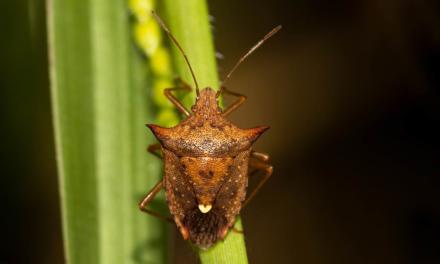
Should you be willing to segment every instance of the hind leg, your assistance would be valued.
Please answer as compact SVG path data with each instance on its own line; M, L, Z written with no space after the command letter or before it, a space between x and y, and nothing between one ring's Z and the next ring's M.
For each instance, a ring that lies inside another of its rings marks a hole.
M250 175L252 175L257 172L261 170L264 174L263 177L254 189L250 194L245 200L242 205L242 208L244 208L256 194L267 181L269 179L273 172L273 167L272 165L268 163L269 157L267 154L256 152L252 152L251 154L251 158L249 166L253 171L251 171Z
M150 191L142 200L139 204L139 209L144 212L163 220L173 223L173 219L169 216L164 216L161 214L155 211L148 209L147 207L153 200L157 194L163 187L163 182L161 179Z

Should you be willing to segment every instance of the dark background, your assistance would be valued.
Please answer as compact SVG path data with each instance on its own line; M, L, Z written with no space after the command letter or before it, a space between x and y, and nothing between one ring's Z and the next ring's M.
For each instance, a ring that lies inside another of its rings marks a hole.
M248 102L231 117L239 126L271 125L271 129L258 142L256 149L271 154L276 173L243 213L250 263L418 263L440 263L440 158L439 154L440 82L440 5L438 1L382 0L336 1L310 0L228 1L209 1L217 50L225 56L219 62L221 74L227 72L241 55L276 24L283 24L283 30L267 43L237 70L229 84L230 89L248 95ZM0 263L61 263L63 259L48 80L44 1L1 1L0 81L1 139L1 198L2 205ZM174 263L195 262L195 254L176 235Z

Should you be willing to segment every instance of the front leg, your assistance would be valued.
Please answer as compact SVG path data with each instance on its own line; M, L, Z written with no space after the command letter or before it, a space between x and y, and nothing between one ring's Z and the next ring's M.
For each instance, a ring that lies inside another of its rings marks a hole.
M172 93L174 91L182 90L191 92L190 91L192 90L191 87L182 80L179 77L177 80L178 84L177 87L171 88L166 88L164 91L164 95L175 105L177 109L187 117L190 116L190 113L186 108Z
M233 96L238 97L238 99L226 108L223 111L222 116L226 117L227 116L232 112L239 107L245 102L246 98L246 96L229 90L224 86L222 86L219 91L218 94L218 95L223 94L227 94Z

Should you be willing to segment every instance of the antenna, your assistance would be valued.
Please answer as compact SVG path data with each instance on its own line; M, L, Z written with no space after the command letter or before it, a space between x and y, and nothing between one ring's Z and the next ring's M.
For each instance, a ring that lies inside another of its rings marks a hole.
M283 26L279 25L278 26L274 28L268 33L255 45L244 55L242 56L232 69L227 75L223 81L222 81L220 90L217 93L217 97L223 92L224 88L224 84L229 80L231 75L242 62L257 49L268 39L278 32L282 27Z
M154 11L150 11L152 12L152 14L156 20L163 29L165 31L172 41L177 47L183 56L187 65L188 65L190 71L194 82L195 83L196 93L197 97L199 97L199 88L198 83L195 76L194 72L188 59L183 49L162 20L161 19Z

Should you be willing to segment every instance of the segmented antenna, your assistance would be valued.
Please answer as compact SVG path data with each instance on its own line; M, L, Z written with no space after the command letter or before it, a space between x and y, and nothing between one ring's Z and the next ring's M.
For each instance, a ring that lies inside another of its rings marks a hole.
M242 56L232 69L227 75L222 82L220 90L217 93L217 97L221 95L224 89L224 84L229 80L231 75L242 62L257 49L268 39L278 32L282 27L283 26L279 25L278 26L274 28L268 33L255 45L244 55Z
M195 76L194 72L188 59L183 49L162 20L161 19L153 10L152 13L152 14L156 20L162 28L167 34L173 42L177 47L183 56L188 66L192 76L193 80L195 84L196 94L198 98L199 96L199 88L198 83Z

